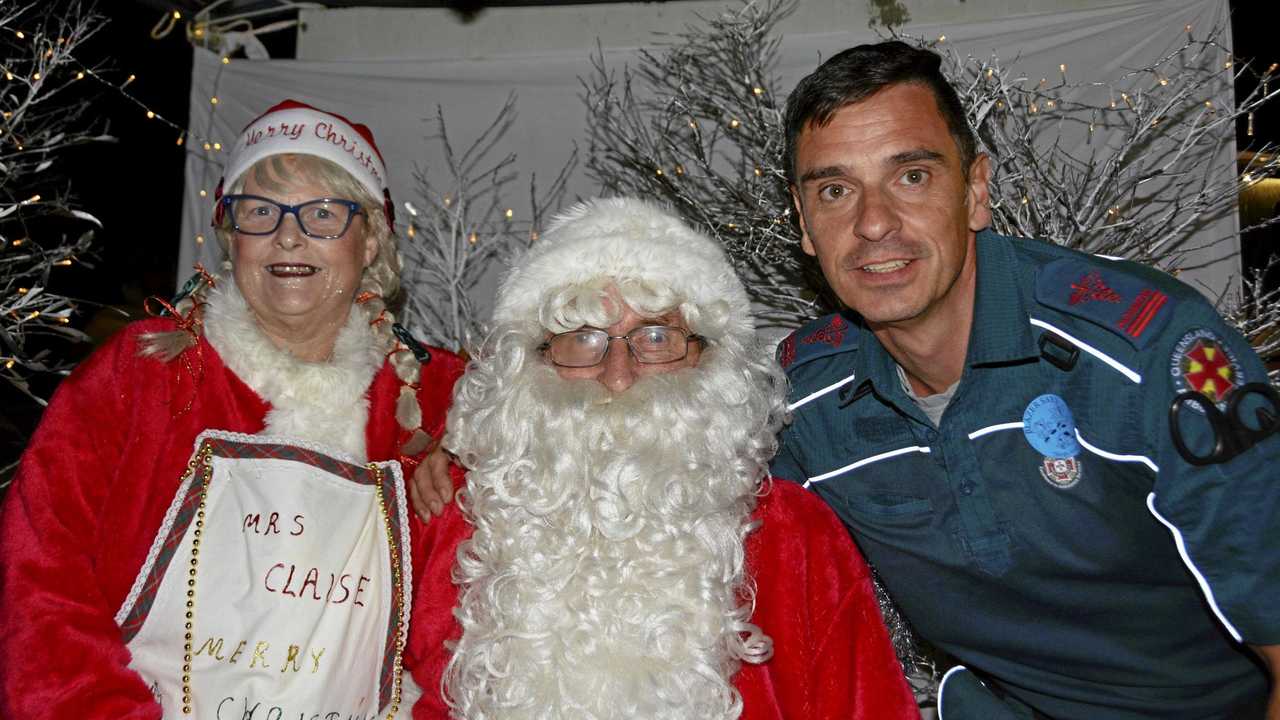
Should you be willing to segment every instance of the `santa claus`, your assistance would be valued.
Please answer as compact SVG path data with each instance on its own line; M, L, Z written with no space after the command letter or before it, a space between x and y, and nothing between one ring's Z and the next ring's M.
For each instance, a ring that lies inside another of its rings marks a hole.
M668 212L635 199L608 199L582 204L558 219L500 286L492 332L456 387L444 443L467 470L461 494L428 528L429 564L413 617L410 650L424 686L443 678L440 705L419 704L417 717L502 718L915 718L918 714L881 619L867 568L840 523L820 500L795 484L769 482L766 470L784 414L784 378L769 354L757 346L747 295L719 246ZM457 584L457 601L438 592L450 574Z

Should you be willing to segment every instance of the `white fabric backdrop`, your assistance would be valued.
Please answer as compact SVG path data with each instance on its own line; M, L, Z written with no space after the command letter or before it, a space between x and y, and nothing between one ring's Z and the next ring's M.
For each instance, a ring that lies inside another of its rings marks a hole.
M431 136L436 104L443 106L455 148L465 147L494 117L510 92L517 93L519 117L498 150L516 152L522 180L513 184L512 208L527 206L527 174L536 172L542 186L556 175L576 143L584 140L585 115L579 78L591 75L589 54L578 51L457 60L394 59L323 62L286 60L222 62L210 52L196 49L193 70L189 140L192 153L188 155L179 270L179 283L197 259L213 268L221 257L209 227L213 192L221 173L219 152L198 153L203 138L227 144L249 120L280 99L293 98L342 114L371 127L387 162L392 193L403 216L403 201L414 199L413 171L422 169L442 181L442 152ZM948 44L980 58L995 54L1030 78L1057 77L1059 64L1066 63L1070 79L1110 82L1182 45L1187 23L1203 33L1216 24L1227 25L1227 0L1149 0L1099 9L1019 16L971 24L907 25L904 33L932 38L945 33ZM1233 212L1202 232L1195 244L1226 238L1199 251L1190 263L1205 266L1180 276L1214 295L1233 286L1239 273L1237 221ZM878 40L869 28L859 27L833 32L783 36L778 76L787 90L825 58L851 45ZM636 59L635 47L604 48L608 65L617 68ZM591 182L580 168L570 182L568 198L593 195ZM1216 163L1223 174L1235 174L1235 143L1225 142ZM1220 108L1233 100L1228 76L1226 72L1215 102ZM491 297L475 298L486 318ZM209 99L215 95L219 101L213 113ZM208 239L197 245L198 234Z

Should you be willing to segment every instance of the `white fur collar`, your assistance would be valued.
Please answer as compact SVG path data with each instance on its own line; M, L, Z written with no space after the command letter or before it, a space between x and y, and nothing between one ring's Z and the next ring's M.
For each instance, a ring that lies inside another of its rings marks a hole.
M227 277L209 295L203 318L205 336L218 352L226 366L272 406L266 415L263 433L298 438L334 447L362 459L367 458L365 436L369 404L367 392L382 359L372 331L363 313L353 309L336 339L332 360L325 362L305 362L276 347L262 331L231 278Z

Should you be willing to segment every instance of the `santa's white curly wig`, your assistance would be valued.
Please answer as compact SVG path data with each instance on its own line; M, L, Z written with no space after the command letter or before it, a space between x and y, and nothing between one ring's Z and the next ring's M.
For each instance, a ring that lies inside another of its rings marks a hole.
M769 355L757 346L746 293L718 245L665 210L631 198L588 201L559 218L500 287L493 330L455 390L445 443L470 471L460 502L475 532L460 548L454 577L462 589L457 614L463 628L443 683L455 717L471 718L736 718L742 702L731 681L741 662L762 662L771 655L772 642L751 621L754 592L742 551L784 410L784 379ZM609 291L646 317L679 310L691 330L708 338L697 367L642 378L616 396L595 380L562 380L537 351L549 333L614 324L621 314Z

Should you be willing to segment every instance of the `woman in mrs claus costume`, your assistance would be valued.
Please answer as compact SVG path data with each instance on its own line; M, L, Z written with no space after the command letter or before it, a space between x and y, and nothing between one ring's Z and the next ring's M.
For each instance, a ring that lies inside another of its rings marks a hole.
M419 692L404 667L445 661L442 649L406 648L408 603L421 562L408 516L401 473L440 431L460 360L444 351L398 344L386 303L398 289L399 263L384 164L366 127L300 103L285 101L248 125L231 154L214 215L218 237L230 254L229 274L205 280L166 317L131 324L85 362L60 386L24 456L0 516L0 718L361 718L406 716Z

